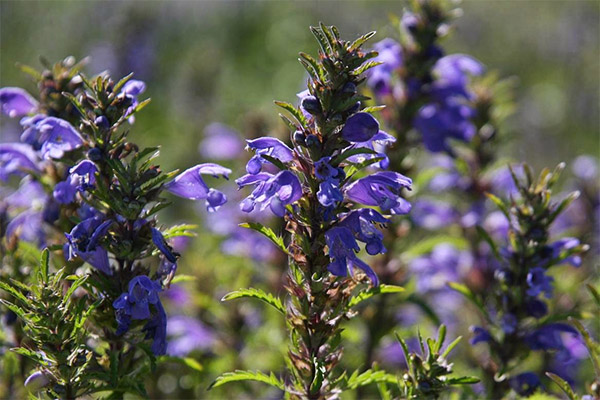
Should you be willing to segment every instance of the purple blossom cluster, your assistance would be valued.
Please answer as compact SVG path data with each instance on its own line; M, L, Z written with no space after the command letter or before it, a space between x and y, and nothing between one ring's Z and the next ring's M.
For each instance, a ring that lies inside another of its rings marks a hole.
M19 143L4 143L0 145L0 178L6 183L22 178L18 190L4 189L1 211L9 220L5 234L9 242L30 241L40 245L61 244L65 260L74 263L87 263L104 276L116 277L115 284L119 287L128 285L128 290L112 301L117 321L116 335L122 335L129 331L132 321L147 321L142 330L153 341L152 350L156 355L166 353L167 317L158 295L169 283L175 273L179 256L165 238L152 214L152 203L160 204L159 193L164 190L183 198L194 200L205 200L207 209L212 212L227 202L224 192L208 187L202 175L227 178L232 171L217 164L201 164L157 181L162 171L146 163L141 167L127 163L121 142L113 135L124 121L134 123L134 115L141 105L138 98L145 90L145 82L130 79L118 84L122 87L116 94L112 92L113 82L105 79L89 92L80 89L70 94L81 111L88 101L95 106L94 117L82 110L76 118L62 119L60 113L50 116L44 113L47 109L21 88L0 88L0 103L3 112L13 118L21 117L22 134ZM155 250L161 255L161 263L152 279L141 265L142 260ZM62 238L50 236L50 227L61 229L70 225ZM98 108L98 96L113 102L110 107ZM169 237L176 237L179 233L171 233ZM108 193L121 193L117 197Z

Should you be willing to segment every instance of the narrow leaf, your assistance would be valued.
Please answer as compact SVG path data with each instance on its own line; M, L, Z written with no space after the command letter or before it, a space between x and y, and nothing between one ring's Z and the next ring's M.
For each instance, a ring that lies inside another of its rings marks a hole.
M261 300L266 303L272 306L278 311L283 314L285 314L285 308L282 303L280 299L269 293L264 292L260 289L250 288L240 289L236 291L229 293L222 298L222 301L226 301L241 298L247 297L254 298Z
M259 223L253 222L247 222L239 224L240 227L245 228L252 229L262 234L270 240L279 248L286 254L289 255L289 252L283 241L283 239L275 234L270 228L266 227Z
M252 380L262 382L268 384L277 388L284 391L284 386L283 382L279 379L271 372L270 375L257 371L255 372L251 371L235 370L237 371L225 373L217 378L209 387L209 390L213 388L221 386L227 383L241 381Z

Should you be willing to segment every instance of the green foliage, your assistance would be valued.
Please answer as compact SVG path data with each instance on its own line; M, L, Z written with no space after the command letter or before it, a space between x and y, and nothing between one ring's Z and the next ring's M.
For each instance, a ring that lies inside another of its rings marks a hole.
M446 337L446 327L442 324L439 329L437 339L428 339L424 342L420 335L418 336L421 354L414 353L410 353L406 343L397 333L396 336L401 345L408 367L408 371L399 382L399 387L403 398L410 399L418 399L427 398L436 399L452 389L453 386L474 384L479 382L479 378L466 376L458 377L449 376L452 374L452 365L447 361L447 357L461 339L460 336L452 342L442 351L443 344Z
M218 377L209 387L209 389L215 388L230 382L247 381L249 380L262 382L277 388L284 391L284 383L271 372L269 375L258 371L255 372L251 371L247 371L235 370L237 371L225 373Z
M263 225L259 223L253 222L246 222L239 225L240 227L245 228L252 229L262 234L267 238L272 241L275 245L285 253L290 254L282 238L274 233L272 229Z
M402 293L405 289L399 286L382 284L381 285L359 292L357 295L351 298L347 308L351 308L372 297L379 294L394 293Z
M284 315L286 311L280 299L276 297L271 294L267 293L260 289L249 288L247 289L240 289L236 291L229 293L222 298L222 301L226 301L241 298L246 298L246 297L258 299L272 306L278 311Z

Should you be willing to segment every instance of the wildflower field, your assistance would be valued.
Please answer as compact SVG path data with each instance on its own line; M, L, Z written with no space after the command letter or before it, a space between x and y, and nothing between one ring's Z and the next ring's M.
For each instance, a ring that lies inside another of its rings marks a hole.
M0 1L0 399L600 399L600 3L596 0L453 1L449 0L365 1Z

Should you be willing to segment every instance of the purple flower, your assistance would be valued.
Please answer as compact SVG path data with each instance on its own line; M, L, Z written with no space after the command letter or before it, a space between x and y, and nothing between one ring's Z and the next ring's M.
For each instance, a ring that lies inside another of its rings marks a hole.
M445 151L452 154L448 141L451 138L466 142L470 141L477 131L471 120L475 114L474 110L470 107L458 101L451 99L438 103L430 103L422 107L418 112L413 122L414 126L421 134L423 138L423 142L428 151L435 153Z
M365 142L371 140L379 131L379 123L370 113L360 112L349 117L341 131L341 137L345 140L351 142Z
M15 175L24 175L29 171L39 172L39 160L34 150L28 144L14 143L2 143L0 146L0 181L7 181L10 176Z
M73 228L69 234L65 233L68 242L64 246L63 250L67 260L71 260L78 257L102 272L108 275L112 275L107 251L99 245L99 241L104 237L113 221L109 220L103 221L103 219L98 217L92 217L81 222Z
M177 263L177 258L170 247L166 242L162 234L159 230L155 228L151 228L152 239L157 248L161 251L167 260L171 263Z
M475 59L469 56L461 54L453 54L441 58L436 62L432 72L437 77L432 86L432 94L440 99L444 99L449 96L463 96L470 99L473 96L468 91L467 86L469 82L469 75L481 75L484 71L483 65Z
M0 88L0 105L2 109L2 112L12 118L26 115L35 111L38 107L38 103L31 95L21 88L11 87Z
M356 254L360 249L351 230L345 227L333 227L325 233L326 242L329 249L329 256L331 261L328 267L329 272L337 276L347 276L349 270L352 276L354 274L354 265L363 270L374 286L378 286L379 282L377 277L373 270L365 263L358 258Z
M472 263L472 257L470 253L465 251L460 251L455 247L448 243L440 243L434 247L429 255L421 256L413 259L410 263L410 270L415 276L418 293L430 293L434 291L444 291L448 290L447 283L453 281L457 281L468 269Z
M262 165L269 162L269 161L261 156L264 155L272 157L284 163L293 160L293 153L291 149L281 141L279 139L268 137L262 137L257 139L247 140L247 147L245 148L254 150L255 154L248 162L246 166L246 171L250 174L257 174L262 170Z
M133 112L139 103L137 97L145 91L146 87L145 82L138 80L130 80L126 82L121 91L121 92L131 103L127 110L125 115L128 116L133 113ZM130 116L128 120L130 124L135 122L135 118L136 117Z
M72 185L68 179L65 181L60 182L53 188L53 196L56 201L61 204L68 204L74 201L76 196L77 190L76 186Z
M317 198L320 204L325 207L329 207L339 202L343 201L344 197L339 187L339 181L335 179L327 179L319 184L319 190L317 193Z
M501 325L502 329L506 334L510 334L515 332L517 328L518 322L518 321L515 315L510 313L506 313L508 314L503 315L501 321Z
M366 244L365 248L368 254L374 255L386 252L383 242L383 233L377 228L375 224L384 225L388 223L387 219L375 210L367 208L355 210L339 216L342 220L337 224L350 230L356 239Z
M525 337L525 341L532 350L557 350L563 348L563 342L561 337L561 333L569 333L575 336L578 336L578 331L570 325L563 323L553 323L542 326Z
M245 186L254 184L257 185L250 195L244 199L240 205L241 210L245 212L251 212L257 204L262 212L268 205L276 216L283 217L285 213L285 206L299 200L302 196L302 187L300 181L294 173L286 170L274 175L268 173L248 174L236 180L236 182L240 188Z
M188 169L180 174L173 180L164 185L164 189L177 196L193 200L206 199L206 206L209 211L213 211L217 209L227 201L226 195L215 189L209 188L202 178L201 174L211 175L215 177L222 176L227 180L231 170L216 164L208 163L204 163Z
M149 319L149 322L144 326L143 330L147 333L147 337L153 337L152 351L158 356L166 353L166 328L167 324L166 315L158 294L162 289L160 284L143 275L134 278L129 282L128 291L124 293L117 299L113 302L118 326L116 334L119 335L123 334L129 330L131 320L142 320ZM151 304L156 310L153 317L150 308Z
M400 196L401 189L406 188L410 190L412 184L412 180L398 173L390 171L381 171L356 181L346 187L345 192L348 199L365 205L378 206L384 211L389 211L393 214L407 214L411 208L411 204Z
M380 131L370 139L364 142L357 142L348 148L367 148L376 151L378 154L359 154L349 157L347 160L354 163L361 163L369 159L384 157L384 159L373 165L378 168L385 169L389 167L389 159L385 153L386 147L397 141L394 137L383 131Z
M544 269L540 267L536 267L531 269L527 275L527 283L529 287L527 290L527 295L534 297L538 296L540 293L544 293L546 298L551 298L553 288L552 283L554 279L551 277L547 276Z
M168 318L167 334L171 337L167 349L167 354L177 357L184 357L195 350L208 350L212 348L216 341L214 332L197 319L180 315Z
M509 383L512 389L518 394L522 396L528 396L534 393L541 384L541 382L538 376L532 372L526 372L515 376L509 379Z
M374 91L377 96L389 95L392 91L391 85L394 70L402 66L403 61L402 52L402 48L400 44L391 38L386 38L374 45L374 50L378 52L378 56L372 60L383 63L367 71L367 85Z
M240 137L239 133L220 123L212 123L204 129L205 136L199 146L199 151L202 156L209 159L220 160L234 160L242 154L243 148L243 142Z
M481 327L477 326L472 326L471 325L470 330L472 332L473 336L470 340L470 345L474 345L480 342L488 342L493 341L493 339L490 333L485 329Z
M95 186L96 179L95 175L98 170L97 166L91 161L87 160L83 160L69 170L70 175L68 176L66 180L59 183L54 187L53 195L57 202L64 204L74 202L77 191L82 192L86 190L93 189Z
M588 155L581 155L574 160L571 168L575 176L580 179L586 181L592 181L598 178L599 171L598 158Z
M34 392L46 386L51 382L47 374L42 371L37 371L33 373L25 380L24 385L29 391Z
M55 117L47 117L37 121L34 125L26 130L22 136L22 140L33 145L35 149L37 144L41 145L40 151L43 158L48 159L52 158L59 159L63 157L64 153L83 146L83 139L79 133L66 121Z
M39 150L43 144L39 140L40 133L36 128L37 123L48 117L43 114L37 114L31 117L25 117L20 120L20 124L23 128L23 132L20 138L21 141L30 145L35 149L33 150Z
M558 240L550 244L549 246L551 253L551 259L560 259L562 253L576 247L580 245L579 239L571 237L567 237ZM560 261L560 264L568 263L576 267L580 266L582 261L581 256L577 255L573 255L566 257Z
M426 229L435 230L448 226L451 224L456 222L458 218L458 213L452 206L442 201L424 199L416 201L411 211L411 216L415 224Z
M43 244L45 235L42 227L43 219L43 214L41 211L31 210L26 210L18 215L9 222L6 228L6 232L5 234L7 238L17 237L22 241L34 243Z

